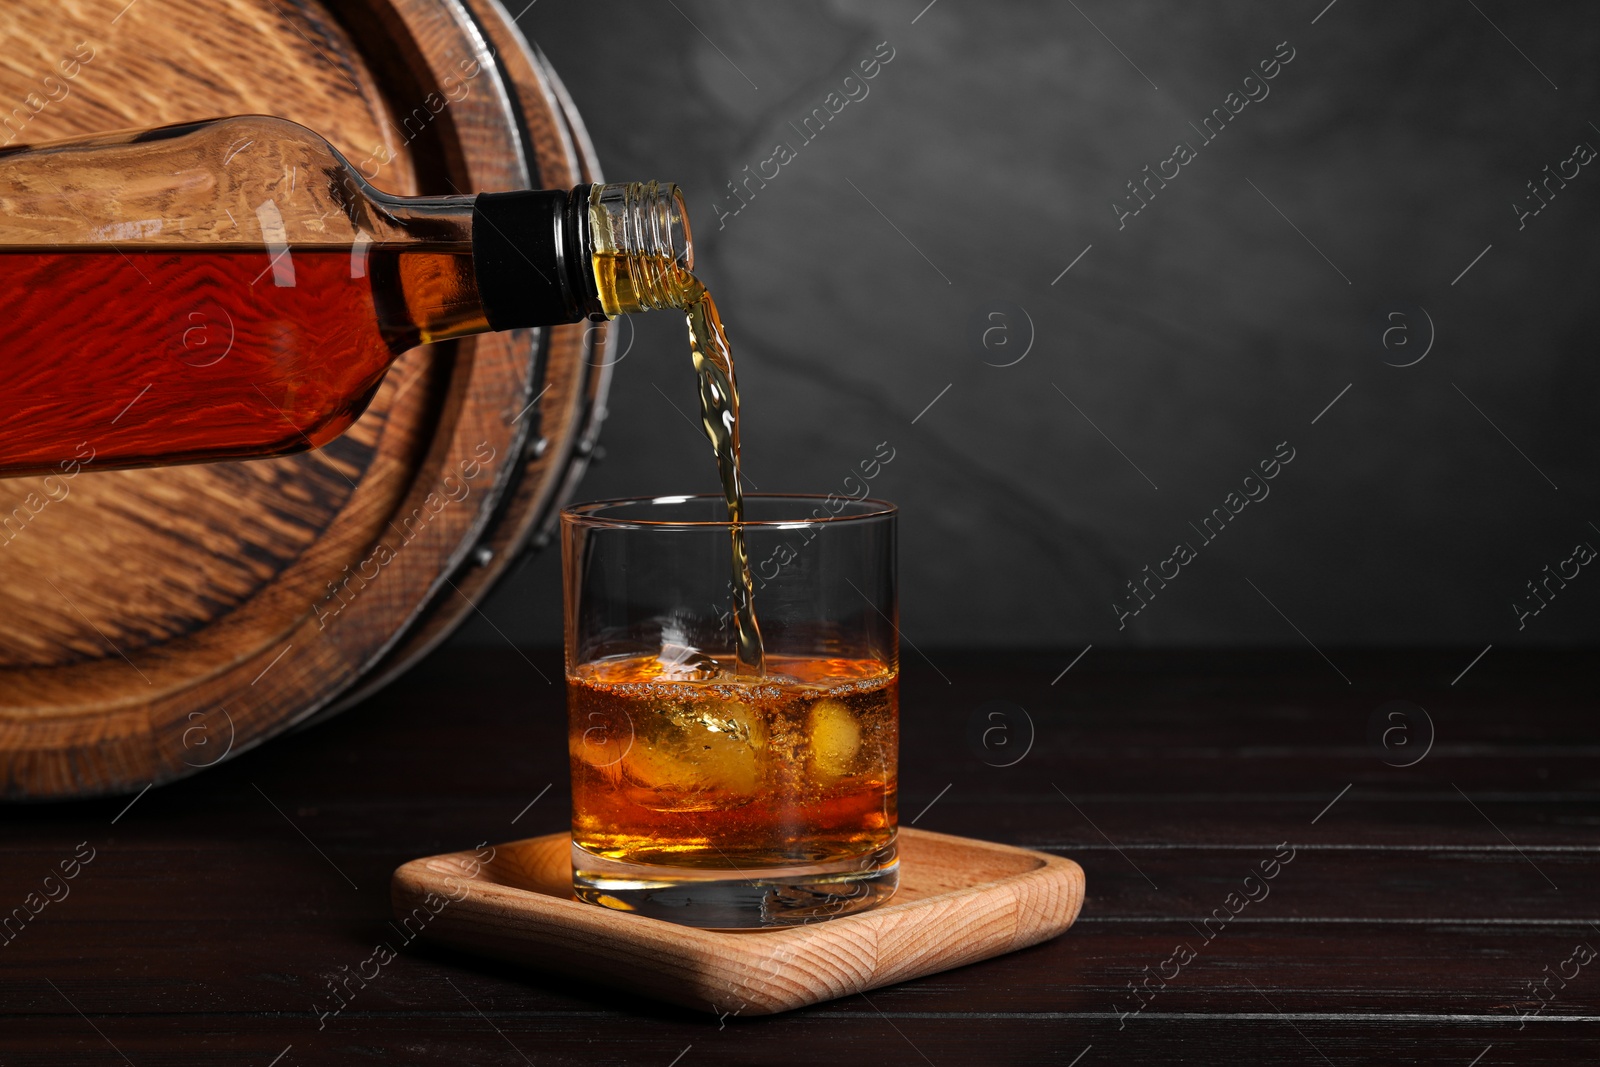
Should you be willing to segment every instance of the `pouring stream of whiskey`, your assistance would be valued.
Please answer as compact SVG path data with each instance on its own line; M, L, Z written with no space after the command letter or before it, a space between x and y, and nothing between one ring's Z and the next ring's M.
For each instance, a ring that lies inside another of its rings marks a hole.
M714 451L729 517L731 549L731 588L733 597L737 674L764 674L764 650L754 607L753 588L742 522L745 514L740 476L739 399L730 348L712 296L696 279L688 287L687 315L692 357L698 379L702 424Z

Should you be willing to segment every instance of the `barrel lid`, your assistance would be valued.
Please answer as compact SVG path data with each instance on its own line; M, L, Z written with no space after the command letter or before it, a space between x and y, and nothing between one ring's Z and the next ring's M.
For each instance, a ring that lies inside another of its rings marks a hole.
M554 516L594 447L609 377L604 326L584 324L491 335L411 351L397 361L364 415L343 438L304 455L239 463L0 480L0 796L78 796L136 790L211 766L284 730L371 692L447 637ZM70 5L14 0L0 7L0 102L16 101L0 137L18 143L241 113L278 114L319 131L384 189L410 195L553 187L599 180L592 149L560 84L496 0L300 0L292 5L225 0L180 5L151 0L80 0Z

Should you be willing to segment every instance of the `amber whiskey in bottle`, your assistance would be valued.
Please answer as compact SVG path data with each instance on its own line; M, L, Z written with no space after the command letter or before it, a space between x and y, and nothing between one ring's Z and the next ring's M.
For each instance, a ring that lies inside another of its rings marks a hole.
M92 453L94 469L280 455L317 447L337 437L361 415L396 356L418 345L485 332L557 324L645 309L617 277L618 262L664 264L686 272L693 258L685 209L676 186L637 183L443 197L398 197L376 189L320 135L284 119L249 116L0 150L0 313L8 327L0 341L0 476L42 472Z

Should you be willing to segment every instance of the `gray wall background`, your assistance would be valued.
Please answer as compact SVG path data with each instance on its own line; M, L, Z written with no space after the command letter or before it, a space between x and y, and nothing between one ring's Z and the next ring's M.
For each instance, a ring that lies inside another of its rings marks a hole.
M612 179L664 178L685 187L696 229L698 272L718 297L735 345L746 416L745 469L761 491L831 492L885 440L897 451L870 488L902 506L902 630L918 646L1299 643L1341 643L1583 643L1600 637L1600 567L1586 567L1520 628L1514 602L1536 606L1525 585L1600 537L1595 496L1600 160L1587 165L1521 226L1514 207L1582 141L1600 150L1596 88L1600 7L1579 3L1150 3L917 0L749 5L707 0L607 4L538 0L521 21L567 82ZM604 460L581 486L584 498L716 490L713 459L693 422L695 391L678 316L636 316L611 399ZM532 559L483 606L501 632L522 643L560 642L559 561L554 550ZM1192 529L1285 440L1296 458L1208 545ZM1284 42L1295 56L1209 145L1193 129ZM818 107L886 40L895 57L806 145L792 126ZM1113 603L1184 541L1198 556L1122 629ZM1121 228L1113 204L1183 141L1197 156ZM736 216L726 186L784 142L797 154ZM495 644L503 638L479 618L457 640Z

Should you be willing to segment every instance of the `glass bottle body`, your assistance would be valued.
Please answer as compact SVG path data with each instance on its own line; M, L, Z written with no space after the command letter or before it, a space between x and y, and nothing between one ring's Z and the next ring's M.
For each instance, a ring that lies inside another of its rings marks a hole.
M0 344L0 475L43 472L90 456L95 469L278 455L321 446L344 432L362 414L396 356L415 346L495 329L552 324L624 310L599 298L587 246L590 190L401 198L377 190L321 136L283 119L248 116L0 151L0 311L9 327Z

